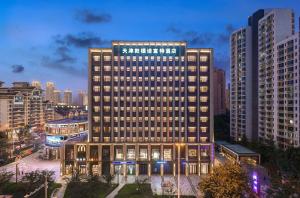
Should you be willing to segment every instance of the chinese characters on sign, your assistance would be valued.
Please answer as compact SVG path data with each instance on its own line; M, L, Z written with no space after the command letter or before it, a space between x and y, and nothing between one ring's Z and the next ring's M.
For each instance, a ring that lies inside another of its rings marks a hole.
M184 49L178 46L115 46L114 51L115 54L124 55L158 55L173 56L177 56L184 53Z

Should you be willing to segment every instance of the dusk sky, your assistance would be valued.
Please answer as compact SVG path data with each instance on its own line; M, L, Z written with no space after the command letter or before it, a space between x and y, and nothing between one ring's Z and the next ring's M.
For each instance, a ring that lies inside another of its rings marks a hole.
M300 0L211 0L207 1L199 0L175 0L171 1L155 0L147 1L95 0L91 1L83 0L78 1L54 0L0 0L0 35L1 39L0 50L0 80L9 85L14 81L27 81L38 80L42 82L53 81L59 89L71 88L74 92L87 87L87 55L89 47L111 47L111 40L186 40L191 47L209 47L214 48L215 66L226 69L227 80L229 80L229 36L232 31L246 25L248 16L260 8L290 8L295 11L296 29L298 31L300 8Z

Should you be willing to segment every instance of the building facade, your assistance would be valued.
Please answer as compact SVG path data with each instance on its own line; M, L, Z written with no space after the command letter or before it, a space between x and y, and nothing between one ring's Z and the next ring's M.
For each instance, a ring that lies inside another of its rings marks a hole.
M70 90L65 90L64 93L64 101L63 102L67 105L72 105L73 102L72 97L72 91Z
M214 68L213 74L214 86L214 115L221 115L226 113L226 89L225 91L226 84L225 71L222 69L218 68Z
M55 86L53 82L46 82L46 88L45 99L51 102L54 102L54 94Z
M53 100L54 104L57 104L62 103L61 92L60 90L54 90L53 95Z
M251 46L252 46L251 27L242 28L232 33L231 38L231 72L230 95L230 136L236 141L241 141L244 136L251 140L252 138L252 114L253 112L251 107L253 98L252 97L252 85L256 82L252 82L252 64L251 53L252 55Z
M277 76L278 69L276 63L275 53L276 49L276 44L281 41L294 34L294 14L291 10L285 9L274 9L265 13L264 17L259 20L258 39L258 83L259 87L258 96L258 109L259 107L258 116L259 121L258 124L258 135L260 140L264 142L273 142L278 145L277 137L278 131L278 98L278 74Z
M181 174L205 174L209 172L212 166L214 154L213 145L213 103L212 99L213 75L212 63L213 59L213 49L188 48L186 42L138 42L114 41L111 48L94 48L89 50L89 137L87 143L66 144L63 150L62 169L63 174L67 174L75 170L82 174L92 173L99 174L114 174L119 173L126 175L176 174L179 169ZM180 157L180 166L177 162Z
M299 57L299 33L295 33L294 14L292 10L288 9L266 9L255 12L248 20L248 27L235 31L231 37L231 94L231 136L234 140L239 141L245 136L251 141L258 140L265 143L274 144L280 148L295 147L299 147L299 126L298 115L299 107L296 105L299 101L298 89ZM240 36L241 32L245 32L251 41L247 42L247 36Z
M299 51L299 33L287 38L280 42L275 45L275 66L277 69L276 76L277 74L277 84L275 93L277 93L277 112L275 116L277 123L275 137L275 141L280 148L286 148L291 146L299 147L299 143L300 139L299 134L299 79L300 81L299 72Z

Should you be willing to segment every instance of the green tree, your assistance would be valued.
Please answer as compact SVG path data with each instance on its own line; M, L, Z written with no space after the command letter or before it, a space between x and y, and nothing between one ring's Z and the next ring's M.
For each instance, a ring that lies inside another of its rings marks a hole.
M9 183L9 181L10 181L14 174L12 172L8 172L4 170L1 170L0 173L0 194L1 194L3 189L2 189L5 185Z
M114 179L115 175L113 175L109 173L108 173L104 175L103 176L104 181L105 180L108 185L111 185L112 180Z
M204 193L204 197L209 198L222 198L226 197L235 198L243 197L245 194L252 195L248 183L249 183L248 178L246 173L239 164L232 163L227 161L224 165L220 166L214 168L212 173L203 179L199 184L200 190Z
M49 171L45 170L41 171L37 170L35 171L34 171L27 173L23 176L22 181L23 182L26 184L26 191L29 192L33 191L34 190L40 186L40 185L44 184L46 176L47 176L47 181L49 185L53 184L54 182L54 177L53 179L54 173L54 171Z

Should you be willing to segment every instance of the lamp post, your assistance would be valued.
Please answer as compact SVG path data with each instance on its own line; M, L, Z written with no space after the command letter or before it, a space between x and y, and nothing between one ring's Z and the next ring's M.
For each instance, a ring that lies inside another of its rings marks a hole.
M178 147L178 161L177 159L178 166L177 164L178 168L177 166L178 173L177 178L178 176L177 181L177 194L178 196L176 197L180 198L180 168L181 164L180 161L181 155L180 150L181 146L184 146L184 143L179 143L175 145Z

